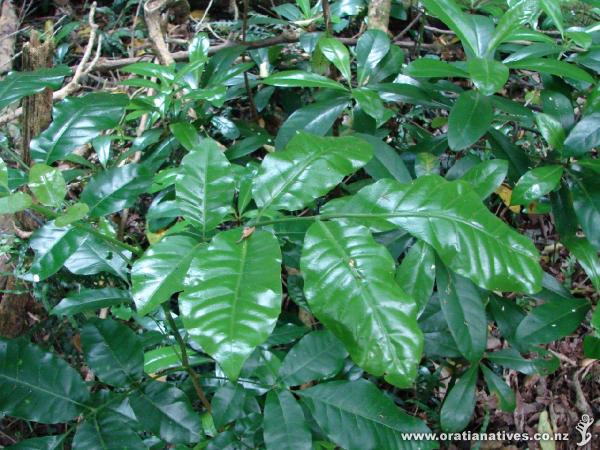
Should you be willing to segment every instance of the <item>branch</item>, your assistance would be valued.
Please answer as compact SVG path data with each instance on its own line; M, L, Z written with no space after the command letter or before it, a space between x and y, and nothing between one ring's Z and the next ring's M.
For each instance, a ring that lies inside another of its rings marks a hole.
M148 0L144 6L144 17L148 31L148 35L151 41L156 54L159 58L162 64L168 66L174 63L175 61L168 48L163 35L160 22L162 12L174 1L170 0Z

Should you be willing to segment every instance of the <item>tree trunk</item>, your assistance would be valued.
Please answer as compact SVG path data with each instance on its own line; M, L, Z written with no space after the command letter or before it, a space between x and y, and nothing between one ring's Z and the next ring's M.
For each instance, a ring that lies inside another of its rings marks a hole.
M369 2L368 13L368 29L378 29L386 33L388 32L389 21L391 8L391 0L373 0Z

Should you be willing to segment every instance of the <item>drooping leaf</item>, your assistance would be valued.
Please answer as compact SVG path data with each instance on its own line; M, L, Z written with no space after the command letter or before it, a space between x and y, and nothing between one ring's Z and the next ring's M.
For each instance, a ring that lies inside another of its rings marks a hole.
M475 85L480 92L487 96L492 95L503 88L509 77L509 70L507 66L500 62L492 59L484 58L472 58L468 60L467 67L472 80Z
M0 187L5 188L3 189L9 190L9 181L8 168L5 161L1 158L0 159Z
M584 172L581 177L574 177L573 184L570 189L572 194L573 202L573 207L577 216L579 224L585 233L587 240L600 252L600 234L597 227L600 222L600 182L597 175L591 172L586 173Z
M47 88L58 89L62 84L64 77L71 73L70 67L62 66L51 68L46 68L25 72L10 72L0 83L0 110L24 97L42 92Z
M518 351L513 348L506 348L489 353L486 355L489 360L504 367L512 369L528 375L536 374L547 375L555 371L560 366L560 361L554 356L550 359L544 359L540 358L531 360L523 358Z
M432 246L447 266L457 273L470 279L481 287L492 290L535 292L540 288L542 270L538 263L538 253L531 241L508 226L488 211L481 203L479 197L468 184L460 180L449 182L436 175L419 178L409 184L401 184L393 180L381 180L362 189L339 208L324 208L325 217L343 217L346 222L367 224L373 231L386 231L400 227Z
M151 184L152 176L145 166L133 163L124 166L111 168L98 174L89 181L82 193L80 199L89 206L89 215L93 218L104 216L119 211L132 205L136 201L138 196L148 190Z
M448 142L451 149L455 151L462 150L472 145L476 142L486 133L492 122L493 118L493 113L491 101L487 96L475 91L464 91L458 98L451 110L448 121Z
M102 288L100 289L84 289L79 292L71 293L60 301L51 311L52 314L59 315L72 315L91 310L96 310L102 308L119 305L124 303L127 304L131 301L131 297L128 291L115 288Z
M93 319L88 320L81 329L81 342L87 363L101 381L114 386L125 387L143 376L143 346L138 336L127 326L111 319Z
M299 70L290 70L278 72L262 80L263 83L268 85L284 87L306 87L327 88L345 91L347 90L342 84L318 74Z
M305 335L299 342L292 347L284 359L279 372L279 376L284 383L289 386L297 386L313 380L319 380L329 378L336 375L342 368L347 354L346 350L338 339L328 331L324 330L320 331L315 331Z
M509 165L506 160L497 159L485 161L474 166L465 172L461 179L470 183L476 193L477 193L483 201L496 190L502 183L507 176Z
M145 315L170 298L174 294L183 290L183 282L191 261L203 245L191 237L180 235L167 236L157 243L148 248L142 257L135 261L131 269L132 295L139 315Z
M358 84L362 85L367 83L371 74L372 74L376 67L388 53L390 46L390 40L385 32L375 29L370 29L361 35L357 42L356 49L357 72Z
M267 450L312 450L312 437L304 417L302 409L293 396L289 391L270 391L266 398L264 414L264 439Z
M402 182L410 182L412 178L402 158L395 149L375 136L364 134L358 134L359 137L369 143L373 149L373 158L365 165L364 169L370 176L376 180L383 178L392 178Z
M574 255L596 289L600 290L600 262L597 251L589 242L586 238L580 238L574 235L569 235L565 236L561 236L561 242L563 242L569 251Z
M540 6L548 17L550 17L554 24L562 35L564 33L563 16L561 8L561 4L560 0L540 0Z
M511 199L511 203L515 205L519 204L526 205L530 202L537 199L555 189L560 182L563 171L563 167L559 165L547 165L529 171L520 178L513 190Z
M77 148L89 142L96 137L103 131L117 126L128 100L127 96L121 94L91 93L80 97L70 97L55 106L53 112L53 121L48 128L31 141L30 147L32 159L48 164L63 159Z
M442 429L447 432L458 432L463 430L469 423L473 414L476 401L476 385L478 370L478 365L474 364L464 373L458 379L454 385L447 394L440 413L440 420Z
M103 410L97 415L92 415L78 425L73 440L73 450L143 450L147 448L138 434L125 424L120 416L107 410Z
M312 312L326 327L342 341L355 363L375 376L385 375L387 381L399 387L408 387L414 379L422 348L422 335L416 323L416 302L405 294L394 281L394 261L385 248L374 240L367 228L360 226L344 226L334 222L325 223L317 221L306 233L300 266L305 280L304 291Z
M331 37L326 38L321 38L319 41L319 47L322 53L340 72L344 78L349 82L352 78L352 74L350 68L350 58L349 53L345 45L335 38Z
M398 285L410 296L416 301L419 313L424 309L432 293L435 279L435 253L431 247L423 241L417 241L406 254L396 272L395 279Z
M201 430L200 417L193 409L189 399L184 392L168 383L150 382L144 386L142 390L137 390L130 398L131 406L141 424L149 431L161 437L165 442L175 444L182 443L182 444L198 442L201 438Z
M60 170L44 164L36 164L30 168L28 185L38 201L44 205L51 206L58 206L63 200L66 194L66 184L64 179Z
M269 154L263 161L253 187L253 197L261 210L273 209L294 211L300 209L313 200L325 194L342 181L343 177L354 172L367 163L372 155L372 147L367 143L353 136L323 138L300 131L289 143L285 150Z
M477 287L467 279L451 273L447 268L438 266L436 273L437 285L441 308L448 324L449 329L459 349L466 359L476 364L481 358L485 350L487 342L487 320L484 301Z
M89 397L89 393L85 384L78 373L64 361L52 353L47 352L23 339L0 340L0 410L9 415L28 420L44 423L61 423L73 419L85 410L85 403Z
M210 355L216 360L229 378L236 379L245 361L256 347L264 342L274 328L281 306L281 281L280 276L281 252L276 238L268 232L256 231L246 239L242 239L240 228L218 233L207 247L200 250L192 261L185 282L185 290L180 296L180 308L184 325L190 336Z
M516 406L516 400L514 391L508 386L504 380L485 365L481 363L480 367L485 379L489 392L495 395L498 400L501 410L507 412L513 412Z
M385 395L373 384L363 379L353 381L337 381L322 383L308 389L296 391L328 438L346 450L372 450L385 449L404 450L431 449L436 447L433 441L409 441L403 438L402 433L419 432L427 433L429 430L421 420L407 414L396 406L390 398Z
M539 7L537 0L519 0L511 5L509 8L500 18L493 36L489 44L487 55L492 55L497 46L509 39L512 34L521 26L531 21L538 13Z
M176 196L181 210L184 217L195 225L199 227L203 235L215 228L231 212L235 186L234 178L230 169L231 165L214 140L210 139L203 139L190 153L183 158L179 168L180 172L175 182Z
M589 83L594 83L593 77L586 71L573 64L560 60L545 58L524 58L524 59L508 63L509 68L514 69L521 69L531 71L536 71L562 77L571 78L575 80L583 81Z

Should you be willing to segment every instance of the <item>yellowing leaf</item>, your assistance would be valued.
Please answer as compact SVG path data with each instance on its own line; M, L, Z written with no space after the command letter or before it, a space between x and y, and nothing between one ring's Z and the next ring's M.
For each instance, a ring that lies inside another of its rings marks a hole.
M510 206L511 202L512 193L512 189L506 185L502 184L496 189L496 193L502 200L505 206L507 206L511 211L515 213L519 213L521 209L519 205Z

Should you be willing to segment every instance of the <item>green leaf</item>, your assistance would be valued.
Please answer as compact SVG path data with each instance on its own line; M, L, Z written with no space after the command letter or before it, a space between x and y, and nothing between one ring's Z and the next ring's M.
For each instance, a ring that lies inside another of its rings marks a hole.
M24 97L42 92L47 88L58 89L62 84L64 77L71 74L70 67L62 66L51 68L45 68L27 72L10 72L0 83L0 110Z
M185 290L180 296L180 309L184 325L190 335L204 350L216 360L229 378L236 380L245 361L256 347L265 342L275 325L281 306L281 280L280 275L281 253L277 239L268 232L256 231L243 240L240 229L233 229L216 235L208 246L199 250L192 262L185 281Z
M384 120L385 112L386 111L383 103L377 92L373 90L364 87L362 88L353 89L352 95L364 112L373 118L378 125Z
M557 150L562 150L565 139L565 130L560 121L553 116L542 113L536 113L535 118L536 124L542 135L550 147Z
M373 158L365 165L364 170L372 177L376 180L383 178L392 178L402 182L410 182L412 178L402 158L395 149L375 136L364 134L357 134L357 136L369 143L373 149Z
M527 375L539 374L542 375L547 375L555 371L559 367L560 361L555 357L549 360L543 359L539 359L529 360L522 357L516 349L512 348L507 348L493 352L486 355L489 360L504 367L518 371Z
M448 324L449 330L460 351L469 362L477 363L481 358L486 348L487 340L487 322L484 301L477 287L466 278L453 274L444 267L438 267L436 273L437 285L441 308Z
M430 432L423 422L399 409L389 397L385 395L373 384L363 379L354 381L337 381L322 383L307 389L295 391L306 405L317 423L330 440L346 450L370 450L385 449L404 450L431 449L437 447L433 441L408 441L401 434L411 432L425 433Z
M521 60L508 63L508 67L512 69L521 69L531 71L535 71L572 79L582 81L589 83L594 83L594 78L589 73L573 64L563 61L553 59L539 58L526 58Z
M324 56L337 68L345 79L349 82L352 78L352 74L350 68L350 58L349 53L345 45L335 38L331 37L332 38L321 38L319 41L319 47Z
M313 448L312 443L312 437L304 417L302 409L293 396L289 391L270 391L267 396L265 404L264 415L264 439L267 450L310 450Z
M92 178L85 187L81 195L80 199L89 206L89 213L90 217L95 218L117 212L132 205L136 201L138 196L149 189L152 181L152 177L150 173L144 166L137 164L129 164L124 166L112 168L102 172Z
M184 392L168 383L150 382L130 396L130 404L139 421L145 429L157 435L167 443L176 444L197 443L201 438L201 425L199 416L193 409L189 399Z
M489 392L495 395L499 403L501 410L505 412L514 412L516 405L516 398L514 392L501 377L496 374L484 364L480 364L480 367L483 373Z
M253 186L253 198L262 211L269 209L294 211L302 208L315 199L324 195L341 182L343 177L353 173L366 164L372 156L372 146L358 138L350 136L340 137L320 137L300 131L289 143L285 150L268 154L263 161Z
M69 258L83 243L87 237L87 232L81 229L70 226L64 227L57 227L53 222L49 222L41 228L34 232L30 241L30 247L35 251L35 255L30 272L37 281L36 274L40 281L44 280L58 271Z
M581 156L590 150L600 145L600 112L596 112L584 117L572 128L564 142L564 150L563 155L567 157L570 156Z
M131 297L128 291L115 288L102 288L100 289L84 289L78 292L72 292L66 297L61 300L51 311L52 314L59 315L72 315L92 310L96 310L107 307L130 303Z
M540 5L546 15L550 18L561 34L564 34L563 18L563 14L561 8L561 0L540 0Z
M63 448L64 435L54 435L52 436L47 436L35 438L28 439L21 441L16 444L5 447L6 450L62 450Z
M79 221L87 216L89 209L88 205L84 203L78 202L71 205L66 209L62 215L58 216L55 220L55 224L60 227L63 227Z
M440 421L442 430L446 432L458 432L463 430L469 423L473 414L476 402L476 384L478 372L478 365L472 365L455 383L446 396L440 414Z
M125 387L143 377L143 345L138 336L127 326L111 319L103 319L91 318L81 327L81 342L84 352L86 361L91 369L100 380L113 386Z
M0 160L0 187L4 188L9 191L9 179L8 170L7 166L5 162L1 157Z
M194 126L189 123L185 122L176 122L169 125L169 128L177 140L186 150L191 151L195 149L199 149L202 144L202 140L198 134Z
M176 197L183 216L201 230L203 236L222 222L232 210L232 204L235 186L231 165L215 141L211 139L203 139L190 153L183 158L179 167L180 171L175 183Z
M435 276L435 253L431 247L424 242L419 240L412 246L403 259L395 274L395 279L398 285L410 296L416 301L419 312L423 311L433 291Z
M484 200L499 187L507 176L509 165L506 160L498 159L485 161L474 166L465 172L461 179L470 183L474 190L482 200Z
M451 149L455 151L462 150L469 147L478 141L486 132L492 123L493 117L493 110L490 98L476 91L464 91L458 98L451 110L448 121L448 142Z
M191 262L200 248L205 245L188 236L173 235L167 236L157 243L148 248L142 257L135 261L131 270L132 294L139 315L146 315L168 299L174 294L183 290L183 282Z
M105 409L98 414L89 416L81 423L77 427L75 435L73 439L73 450L107 450L112 449L143 450L148 449L139 436L128 426L124 424L122 418L117 414Z
M414 380L423 345L422 335L416 323L417 308L414 300L405 294L394 281L394 261L383 245L377 244L366 227L358 226L344 226L334 222L325 223L318 221L307 230L302 251L301 268L305 280L304 291L312 312L346 347L355 363L373 375L378 376L385 375L387 381L399 387L408 387Z
M282 87L316 87L347 91L347 88L335 81L318 74L299 70L290 70L278 72L262 80L264 84Z
M573 206L579 223L585 234L588 241L600 252L600 234L597 230L597 226L600 221L600 181L596 173L588 172L584 172L583 177L573 177L573 183L570 190L572 194L573 202ZM582 164L583 160L577 163Z
M99 135L102 131L116 127L119 123L125 107L129 101L127 95L102 93L92 93L79 97L70 97L57 104L53 110L53 121L48 128L31 141L30 147L32 159L50 164L65 157L79 147L86 144Z
M539 290L543 271L538 263L539 254L531 241L508 226L492 214L483 206L479 197L468 184L460 180L449 182L436 175L429 175L418 179L409 184L401 184L393 180L381 180L362 189L347 201L340 210L324 208L325 218L328 214L346 218L347 222L367 224L373 231L386 231L399 227L432 246L447 267L468 278L485 289L526 292L535 292Z
M23 192L17 192L4 197L0 197L0 215L9 214L13 214L24 210L30 207L33 203L32 198L27 194Z
M470 58L467 63L467 68L474 84L481 93L488 96L500 91L508 80L509 74L509 70L507 66L500 62L492 59L478 58Z
M292 347L284 359L279 372L280 379L288 386L297 386L315 380L320 380L333 377L343 368L344 363L347 353L340 341L332 334L328 331L323 330L312 332L306 335L296 344Z
M173 346L161 347L148 351L144 353L144 371L148 374L154 374L170 368L182 366L182 358L180 346L174 345ZM200 365L205 363L212 362L210 359L196 353L192 352L192 354L188 348L188 357L190 366Z
M404 73L409 76L419 78L440 78L455 77L466 78L470 75L466 71L457 66L444 61L430 58L421 58L413 61L405 68Z
M568 236L561 236L561 241L573 255L574 255L596 289L600 291L600 261L598 257L598 253L595 248L591 245L587 239L583 238L579 238L573 235Z
M83 238L78 248L69 256L64 265L70 272L79 275L94 275L103 272L111 273L125 280L127 279L127 269L128 261L131 255L130 252L123 252L111 245L108 245L103 239L87 233Z
M511 202L514 205L526 205L530 202L539 198L553 190L559 185L563 171L563 167L559 165L547 165L530 170L521 177L515 186L512 193Z
M288 118L280 128L275 141L275 146L277 150L283 149L291 139L295 137L299 131L303 131L321 136L325 135L330 129L334 123L349 104L350 98L346 96L340 96L327 100L319 101L296 110Z
M390 48L390 40L386 33L380 30L374 29L370 29L361 35L357 42L355 50L356 54L358 85L367 84L371 75L377 66L389 52Z
M492 148L492 153L498 158L506 159L509 163L508 178L513 181L517 181L519 177L527 171L531 165L531 163L525 152L523 152L521 148L512 143L508 137L496 130L491 129L487 135L487 138Z
M539 8L537 0L520 0L515 3L512 3L508 10L501 16L491 40L488 45L487 56L492 55L497 46L508 40L515 31L532 20L537 15Z
M525 347L537 344L548 343L562 338L573 332L580 324L584 319L590 307L589 301L565 296L561 296L557 298L551 298L546 303L536 307L522 320L517 328L515 335L516 340Z
M30 168L28 185L31 190L39 202L47 206L57 206L61 204L66 194L66 184L61 171L45 164L36 164Z
M44 351L40 348L27 342L23 339L5 340L0 339L0 410L6 414L28 420L44 423L59 423L71 420L78 416L84 409L84 403L89 399L89 393L85 384L76 370L69 366L66 362L55 355Z

